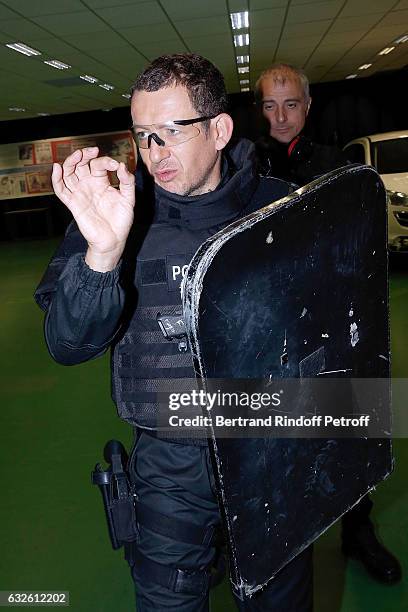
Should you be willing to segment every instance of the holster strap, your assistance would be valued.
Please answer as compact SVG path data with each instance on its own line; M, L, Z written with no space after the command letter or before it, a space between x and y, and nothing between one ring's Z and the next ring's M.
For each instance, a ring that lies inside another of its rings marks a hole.
M177 593L196 594L205 595L208 591L210 583L210 574L206 569L193 571L174 568L160 564L147 558L134 547L133 555L134 563L132 570L134 579L141 582L150 582L157 584Z
M206 527L202 527L194 523L176 518L163 514L139 501L135 500L136 518L137 523L155 533L166 536L174 540L196 545L216 545L217 525L211 525Z

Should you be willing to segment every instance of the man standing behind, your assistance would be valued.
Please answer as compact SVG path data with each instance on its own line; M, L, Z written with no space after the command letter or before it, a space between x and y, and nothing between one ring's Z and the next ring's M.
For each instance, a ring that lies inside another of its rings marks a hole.
M333 146L321 145L310 140L302 134L311 104L308 79L303 71L287 64L274 64L262 73L255 86L255 95L264 117L269 122L269 135L258 140L256 144L259 167L261 174L284 179L302 186L328 172L348 164L347 159L342 151ZM373 503L367 494L358 504L342 518L342 547L343 553L360 560L370 575L378 581L390 584L399 582L401 578L401 568L398 561L377 539L372 522L369 517Z
M266 174L288 180L300 185L306 184L326 173L349 163L342 151L333 146L320 145L312 141L302 134L311 103L308 78L302 71L286 64L275 64L262 73L256 84L255 94L258 102L262 105L262 112L269 125L269 135L261 138L257 143L257 152L262 174Z

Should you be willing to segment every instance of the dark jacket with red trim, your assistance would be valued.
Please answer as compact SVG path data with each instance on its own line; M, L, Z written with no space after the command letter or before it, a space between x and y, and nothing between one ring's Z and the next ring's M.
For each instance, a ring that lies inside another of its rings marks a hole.
M269 136L260 138L256 144L256 149L259 171L262 175L276 177L302 186L335 169L349 164L345 154L335 146L317 144L303 135L298 135L288 144L281 143Z

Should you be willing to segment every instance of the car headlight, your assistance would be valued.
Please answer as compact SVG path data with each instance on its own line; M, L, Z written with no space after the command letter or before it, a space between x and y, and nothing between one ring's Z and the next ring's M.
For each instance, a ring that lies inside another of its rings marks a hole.
M400 191L395 191L387 190L387 194L388 200L389 203L395 206L407 206L408 208L408 194Z

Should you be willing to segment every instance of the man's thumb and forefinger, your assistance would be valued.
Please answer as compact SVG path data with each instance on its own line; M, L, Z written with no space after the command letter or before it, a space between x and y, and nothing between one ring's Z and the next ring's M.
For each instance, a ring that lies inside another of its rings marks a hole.
M120 162L117 171L117 176L119 180L119 190L122 196L133 206L135 202L135 179L134 174L130 173L123 162Z
M100 179L108 176L108 171L116 172L119 180L119 191L122 197L133 207L135 202L135 178L133 174L129 172L125 164L108 157L98 157L91 160L90 164L81 168L81 173L87 175L81 178L94 177ZM54 162L51 179L54 191L58 198L69 208L72 202L73 189L76 191L75 187L78 187L82 180L78 181L78 176L74 176L77 184L70 189L67 185L65 180L64 169L60 164ZM86 166L89 172L84 171Z
M63 171L61 166L58 162L53 164L51 179L53 188L56 195L67 207L69 207L71 198L71 191L67 189L67 188L63 180Z

